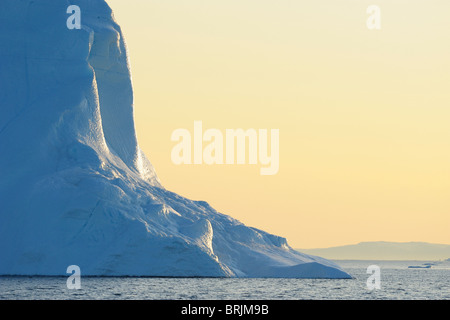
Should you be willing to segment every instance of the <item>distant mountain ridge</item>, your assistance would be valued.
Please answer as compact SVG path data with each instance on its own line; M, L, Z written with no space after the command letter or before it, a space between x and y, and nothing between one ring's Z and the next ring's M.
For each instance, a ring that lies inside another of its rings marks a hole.
M450 258L450 245L444 244L438 244L423 242L394 242L379 241L375 242L361 242L357 244L332 247L328 248L304 249L296 249L306 254L317 255L328 259L341 260L444 260Z

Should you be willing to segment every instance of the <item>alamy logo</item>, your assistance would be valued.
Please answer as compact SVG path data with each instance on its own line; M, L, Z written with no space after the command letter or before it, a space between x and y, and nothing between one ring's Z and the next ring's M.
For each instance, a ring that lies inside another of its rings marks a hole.
M381 30L381 10L379 6L375 5L372 5L367 8L366 12L370 15L368 18L366 22L367 28L370 30Z
M372 265L367 268L367 274L371 274L367 280L366 284L369 291L370 290L371 291L375 289L379 290L381 287L381 270L379 266L375 265Z
M194 121L194 127L193 138L190 131L186 129L177 129L172 132L171 141L179 142L173 148L171 154L172 162L177 165L186 164L205 164L209 165L218 164L246 164L248 159L248 164L255 165L259 163L263 166L260 170L260 175L274 175L278 173L279 167L279 129L270 129L270 151L268 146L269 134L267 129L248 129L244 131L243 129L226 129L225 136L219 129L209 129L203 132L203 126L202 121ZM204 141L208 143L206 146L203 145Z
M77 289L81 289L81 271L79 266L75 265L72 265L67 268L66 273L71 274L68 278L66 283L69 290Z
M81 11L80 7L75 5L72 5L67 8L67 14L71 14L67 20L66 24L68 29L70 30L77 29L81 29Z

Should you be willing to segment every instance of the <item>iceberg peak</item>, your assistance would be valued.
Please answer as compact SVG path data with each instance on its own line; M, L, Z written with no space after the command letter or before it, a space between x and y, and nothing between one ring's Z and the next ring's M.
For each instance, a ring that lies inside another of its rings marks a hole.
M0 46L0 177L0 275L65 275L67 265L79 265L84 275L119 276L167 276L345 278L351 277L334 263L324 259L300 253L290 248L285 239L245 225L215 210L205 202L189 200L163 188L152 165L138 145L135 129L133 110L134 99L128 55L122 32L106 2L102 0L82 0L69 2L82 10L81 29L69 29L66 22L68 2L53 0L2 0L0 4L0 42L8 45Z

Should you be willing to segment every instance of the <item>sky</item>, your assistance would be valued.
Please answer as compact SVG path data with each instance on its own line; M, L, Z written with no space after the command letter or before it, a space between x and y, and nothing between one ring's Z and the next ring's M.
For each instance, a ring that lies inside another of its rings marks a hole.
M163 185L168 189L194 200L206 200L217 210L233 217L248 225L285 237L293 248L317 248L371 241L420 241L450 244L450 43L450 2L446 0L340 0L299 1L237 0L218 1L196 0L107 0L123 30L129 52L135 96L135 121L140 146L153 164ZM176 143L170 139L175 129L184 128L193 133L194 121L202 121L204 131L212 127L225 133L227 129L279 129L279 172L274 175L260 175L260 165L243 164L239 165L175 165L170 156ZM369 4L380 7L381 30L369 30L366 24Z

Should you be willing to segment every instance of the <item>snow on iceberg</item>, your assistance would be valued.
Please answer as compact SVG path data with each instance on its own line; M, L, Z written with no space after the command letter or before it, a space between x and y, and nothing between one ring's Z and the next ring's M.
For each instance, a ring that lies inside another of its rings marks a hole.
M189 200L163 188L151 164L139 147L134 129L133 108L133 92L127 53L121 30L115 21L111 10L104 0L89 0L69 1L82 9L82 29L69 30L66 25L68 1L55 0L1 0L0 5L0 254L0 275L65 275L67 267L74 264L80 266L83 275L121 276L293 277L298 278L350 278L337 264L324 259L299 253L289 247L285 239L246 226L231 217L219 213L204 202Z

